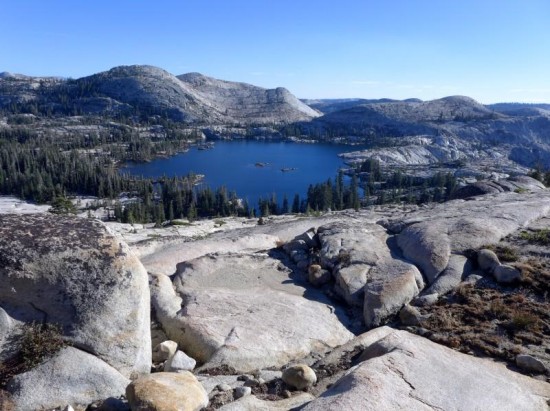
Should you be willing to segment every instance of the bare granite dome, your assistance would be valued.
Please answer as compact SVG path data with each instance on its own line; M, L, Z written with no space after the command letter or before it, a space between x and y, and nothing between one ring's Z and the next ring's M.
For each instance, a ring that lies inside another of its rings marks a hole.
M98 110L106 114L125 110L129 113L156 114L166 115L174 120L198 124L219 125L241 124L268 125L310 120L320 115L317 111L304 104L284 88L266 89L248 84L219 80L196 73L190 73L177 77L160 68L148 65L117 66L107 71L74 80L29 77L4 73L0 74L0 106L21 102L35 101L40 104L62 107L78 107L82 113L100 114ZM109 104L99 104L97 99L101 99Z
M300 101L285 88L267 89L244 83L224 81L205 76L199 73L188 73L177 77L181 82L190 87L197 99L224 116L239 122L264 123L276 123L282 118L286 122L291 122L307 120L320 116L318 112Z

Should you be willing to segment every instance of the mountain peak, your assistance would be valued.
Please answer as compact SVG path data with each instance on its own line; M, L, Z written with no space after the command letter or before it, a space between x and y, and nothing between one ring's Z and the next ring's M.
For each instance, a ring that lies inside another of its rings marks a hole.
M16 78L17 82L3 82L0 92L0 105L21 101L47 105L62 110L67 106L73 107L81 113L106 114L121 111L128 113L143 113L167 116L176 121L214 125L262 125L287 123L312 119L320 114L301 102L285 88L267 89L249 84L220 80L195 72L182 75L177 77L161 68L149 65L123 65L96 74L70 81L61 79L47 82L47 87L42 87L44 78L27 77L4 72L0 76L7 79ZM54 101L61 94L66 98L68 91L71 101Z

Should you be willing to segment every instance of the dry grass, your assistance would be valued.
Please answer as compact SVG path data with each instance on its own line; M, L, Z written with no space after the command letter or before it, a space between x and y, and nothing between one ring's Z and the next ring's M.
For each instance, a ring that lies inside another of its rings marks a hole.
M517 310L517 311L512 312L509 325L513 328L514 331L531 330L536 330L540 328L540 320L537 316L530 312Z
M532 293L531 289L523 288L517 289L513 292L496 288L486 288L469 285L461 285L449 297L447 301L439 301L436 305L419 308L423 314L433 314L423 325L430 331L427 335L432 340L460 351L490 356L513 361L518 352L518 346L525 346L529 344L541 345L550 343L550 313L547 300L534 299L529 297Z

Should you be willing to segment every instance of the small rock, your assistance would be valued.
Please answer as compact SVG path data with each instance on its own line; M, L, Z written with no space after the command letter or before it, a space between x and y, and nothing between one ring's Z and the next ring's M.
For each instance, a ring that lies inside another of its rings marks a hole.
M284 390L282 393L282 397L285 398L289 398L293 395L292 394L289 390Z
M222 384L218 384L216 388L220 391L223 392L231 390L232 388L229 384L225 383L220 383Z
M270 382L276 379L282 378L282 372L280 371L266 370L261 370L258 376L266 382Z
M493 275L497 282L502 283L510 283L521 279L521 272L517 269L511 266L507 265L501 265L497 267L493 270Z
M141 377L129 384L126 390L126 396L132 410L149 410L153 411L168 410L182 410L197 411L207 406L209 401L208 396L205 390L192 373L186 371L181 373L168 373L164 372L156 373Z
M178 346L176 342L168 340L157 345L153 350L153 356L152 358L154 362L161 362L165 361L175 354Z
M429 294L418 297L413 300L413 304L416 306L429 306L434 304L438 301L439 297L439 293L431 293L433 294Z
M255 387L261 384L260 383L258 380L254 379L250 379L246 381L245 381L243 385L246 387Z
M306 232L296 237L295 240L301 240L306 244L308 248L314 248L319 246L319 244L318 239L316 235L316 231L315 227L312 227Z
M234 393L234 398L237 399L250 395L252 391L251 387L247 387L245 386L243 387L239 387L235 388Z
M74 411L74 409L71 405L67 405L67 406L63 408L63 411Z
M501 264L496 254L492 251L488 249L482 249L478 251L477 260L478 264L482 270L491 273Z
M331 274L328 270L322 269L321 265L315 264L311 264L308 269L308 279L311 284L317 287L319 287L329 282L331 278Z
M245 374L244 374L237 376L237 381L248 381L251 377Z
M308 365L304 364L299 364L290 367L284 370L282 376L283 381L287 384L300 390L310 387L317 382L317 378L315 372Z
M402 324L408 326L418 326L427 318L421 314L418 309L408 304L405 304L399 313L399 316Z
M543 362L532 356L524 354L516 355L516 363L518 367L526 371L537 373L546 373L546 367Z
M475 274L471 274L464 279L464 282L470 284L474 284L478 282L479 280L483 279L483 276Z
M183 352L178 350L175 354L168 359L163 370L167 372L192 371L196 365L196 361L192 358L188 356Z

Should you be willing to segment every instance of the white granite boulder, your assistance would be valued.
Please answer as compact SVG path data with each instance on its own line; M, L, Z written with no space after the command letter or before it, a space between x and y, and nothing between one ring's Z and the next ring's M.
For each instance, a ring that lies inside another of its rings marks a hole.
M158 318L170 338L177 342L183 350L207 368L228 365L241 372L283 365L290 361L304 357L313 351L324 351L347 342L353 336L343 324L349 321L341 310L332 306L322 293L312 290L308 290L291 279L291 271L279 261L265 254L244 255L240 254L221 254L202 257L179 265L173 283L166 277L161 275L153 277L152 286L153 303Z
M147 274L143 266L126 245L113 237L101 222L94 220L45 214L0 215L0 305L8 316L24 322L46 322L60 325L65 338L75 346L98 357L127 377L150 371L151 361L150 317L150 297Z
M351 369L326 392L303 408L304 411L355 410L394 410L398 409L415 410L478 410L528 411L548 409L547 401L550 396L550 384L532 379L509 370L503 365L492 361L463 354L407 332L396 330L370 345L362 355L363 362Z
M94 401L123 395L130 380L101 360L94 356L72 347L66 347L40 365L27 372L17 375L10 380L7 387L17 408L21 410L51 409L69 404L76 405L88 405Z

